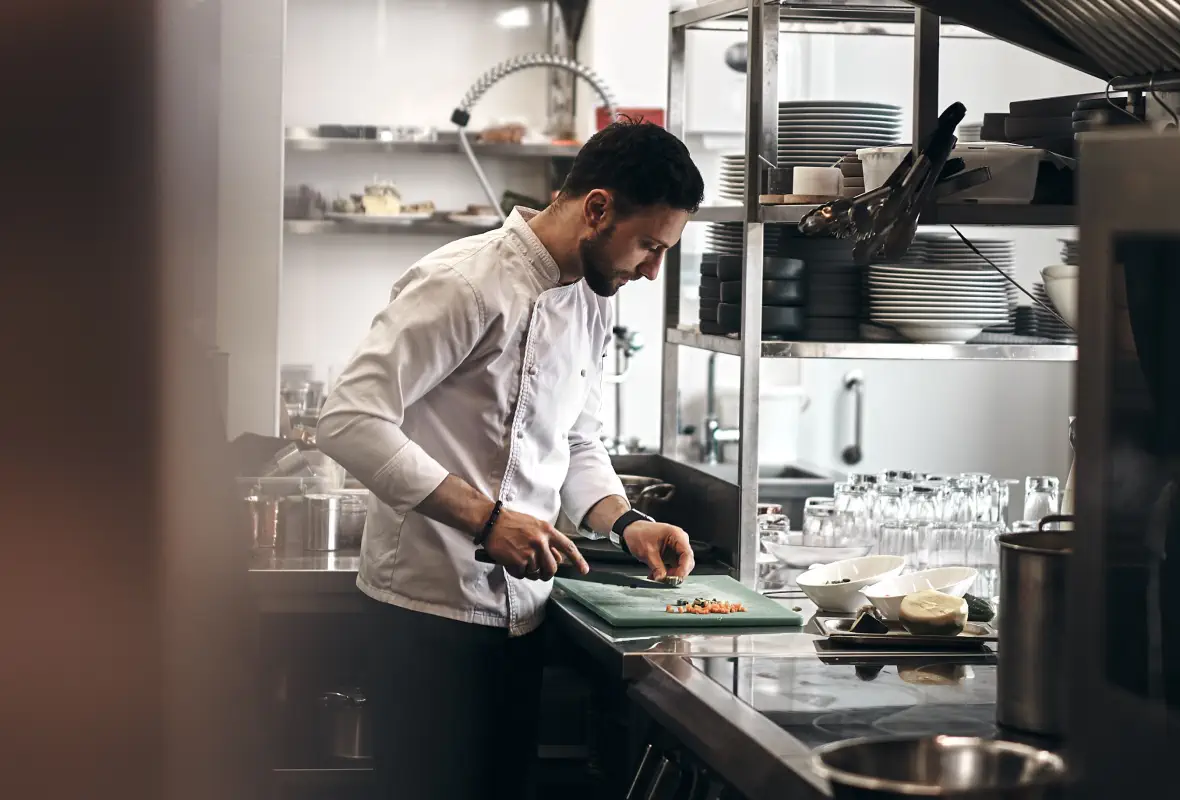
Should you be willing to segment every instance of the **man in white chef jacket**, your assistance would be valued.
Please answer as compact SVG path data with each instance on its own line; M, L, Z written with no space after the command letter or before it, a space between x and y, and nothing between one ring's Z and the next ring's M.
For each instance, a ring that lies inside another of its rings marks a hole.
M610 297L629 281L656 278L664 253L677 242L703 195L703 181L683 143L657 125L621 121L597 133L581 150L556 201L540 213L518 207L500 229L447 244L413 265L400 280L323 407L318 429L318 445L373 492L363 540L358 588L374 600L371 656L375 762L383 798L419 800L528 796L534 759L542 656L539 627L559 560L589 569L571 541L552 526L561 510L583 527L610 537L648 565L653 576L684 576L695 566L686 532L632 511L599 437L603 366L612 333ZM475 560L477 545L485 548L495 565Z

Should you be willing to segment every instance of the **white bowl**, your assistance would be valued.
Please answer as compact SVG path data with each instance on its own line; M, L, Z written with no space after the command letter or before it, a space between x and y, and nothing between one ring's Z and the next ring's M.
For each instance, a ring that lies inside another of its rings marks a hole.
M865 587L900 575L905 563L904 557L878 555L844 560L821 566L816 566L798 576L796 583L806 596L822 610L836 612L854 612L869 602L861 590ZM848 578L848 583L829 583L829 581L841 581Z
M886 620L898 620L902 601L907 595L926 590L934 590L961 598L968 590L977 577L978 571L972 568L962 567L945 567L900 575L874 584L863 589L863 593Z
M982 333L983 327L949 322L932 325L911 321L892 323L901 335L913 342L920 343L933 343L956 344L965 343Z
M1044 286L1053 306L1070 327L1077 331L1078 304L1077 300L1079 279L1075 277L1052 277L1042 273Z
M1058 264L1045 267L1041 271L1042 278L1077 278L1079 274L1079 266L1068 264Z

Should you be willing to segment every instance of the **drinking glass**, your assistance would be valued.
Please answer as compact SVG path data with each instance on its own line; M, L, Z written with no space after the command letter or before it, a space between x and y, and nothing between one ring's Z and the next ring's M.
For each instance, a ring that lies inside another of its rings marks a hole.
M926 562L930 568L938 567L965 566L965 551L969 526L963 523L951 523L940 523L930 526L927 542L927 555Z
M888 484L879 487L877 497L872 516L875 523L880 523L905 519L908 515L908 493L900 485Z
M975 493L973 485L960 479L952 479L944 482L942 495L943 499L941 519L948 523L967 523L975 520Z
M932 487L924 485L916 485L912 488L909 499L908 518L912 522L931 523L939 521L938 492Z
M928 539L929 525L910 521L898 521L896 522L885 522L880 525L880 535L877 549L879 554L900 556L905 559L905 567L910 570L923 569L928 557Z
M1048 476L1026 477L1024 509L1023 520L1033 522L1038 521L1044 517L1058 513L1059 505L1059 482L1056 477Z
M963 565L977 569L979 575L969 591L973 594L993 602L998 598L999 588L999 565L1000 561L998 537L1004 530L1004 526L998 523L979 522L965 528L963 555Z

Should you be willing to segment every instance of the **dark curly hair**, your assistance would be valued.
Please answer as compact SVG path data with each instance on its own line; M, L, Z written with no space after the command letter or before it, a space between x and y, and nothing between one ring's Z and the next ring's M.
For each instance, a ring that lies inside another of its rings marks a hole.
M636 208L666 205L675 209L696 212L702 202L704 193L703 179L683 142L659 125L625 118L609 125L591 137L578 153L560 191L559 199L583 196L596 188L611 191L620 214L627 214Z

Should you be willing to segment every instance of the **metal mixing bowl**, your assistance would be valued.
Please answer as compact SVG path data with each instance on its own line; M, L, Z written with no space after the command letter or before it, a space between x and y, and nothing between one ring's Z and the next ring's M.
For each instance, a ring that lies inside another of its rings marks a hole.
M815 769L829 780L835 800L859 800L915 797L968 798L975 800L1046 800L1060 796L1065 782L1066 772L1064 762L1055 754L1022 744L969 737L937 736L916 738L855 739L822 746L815 751L814 762Z

